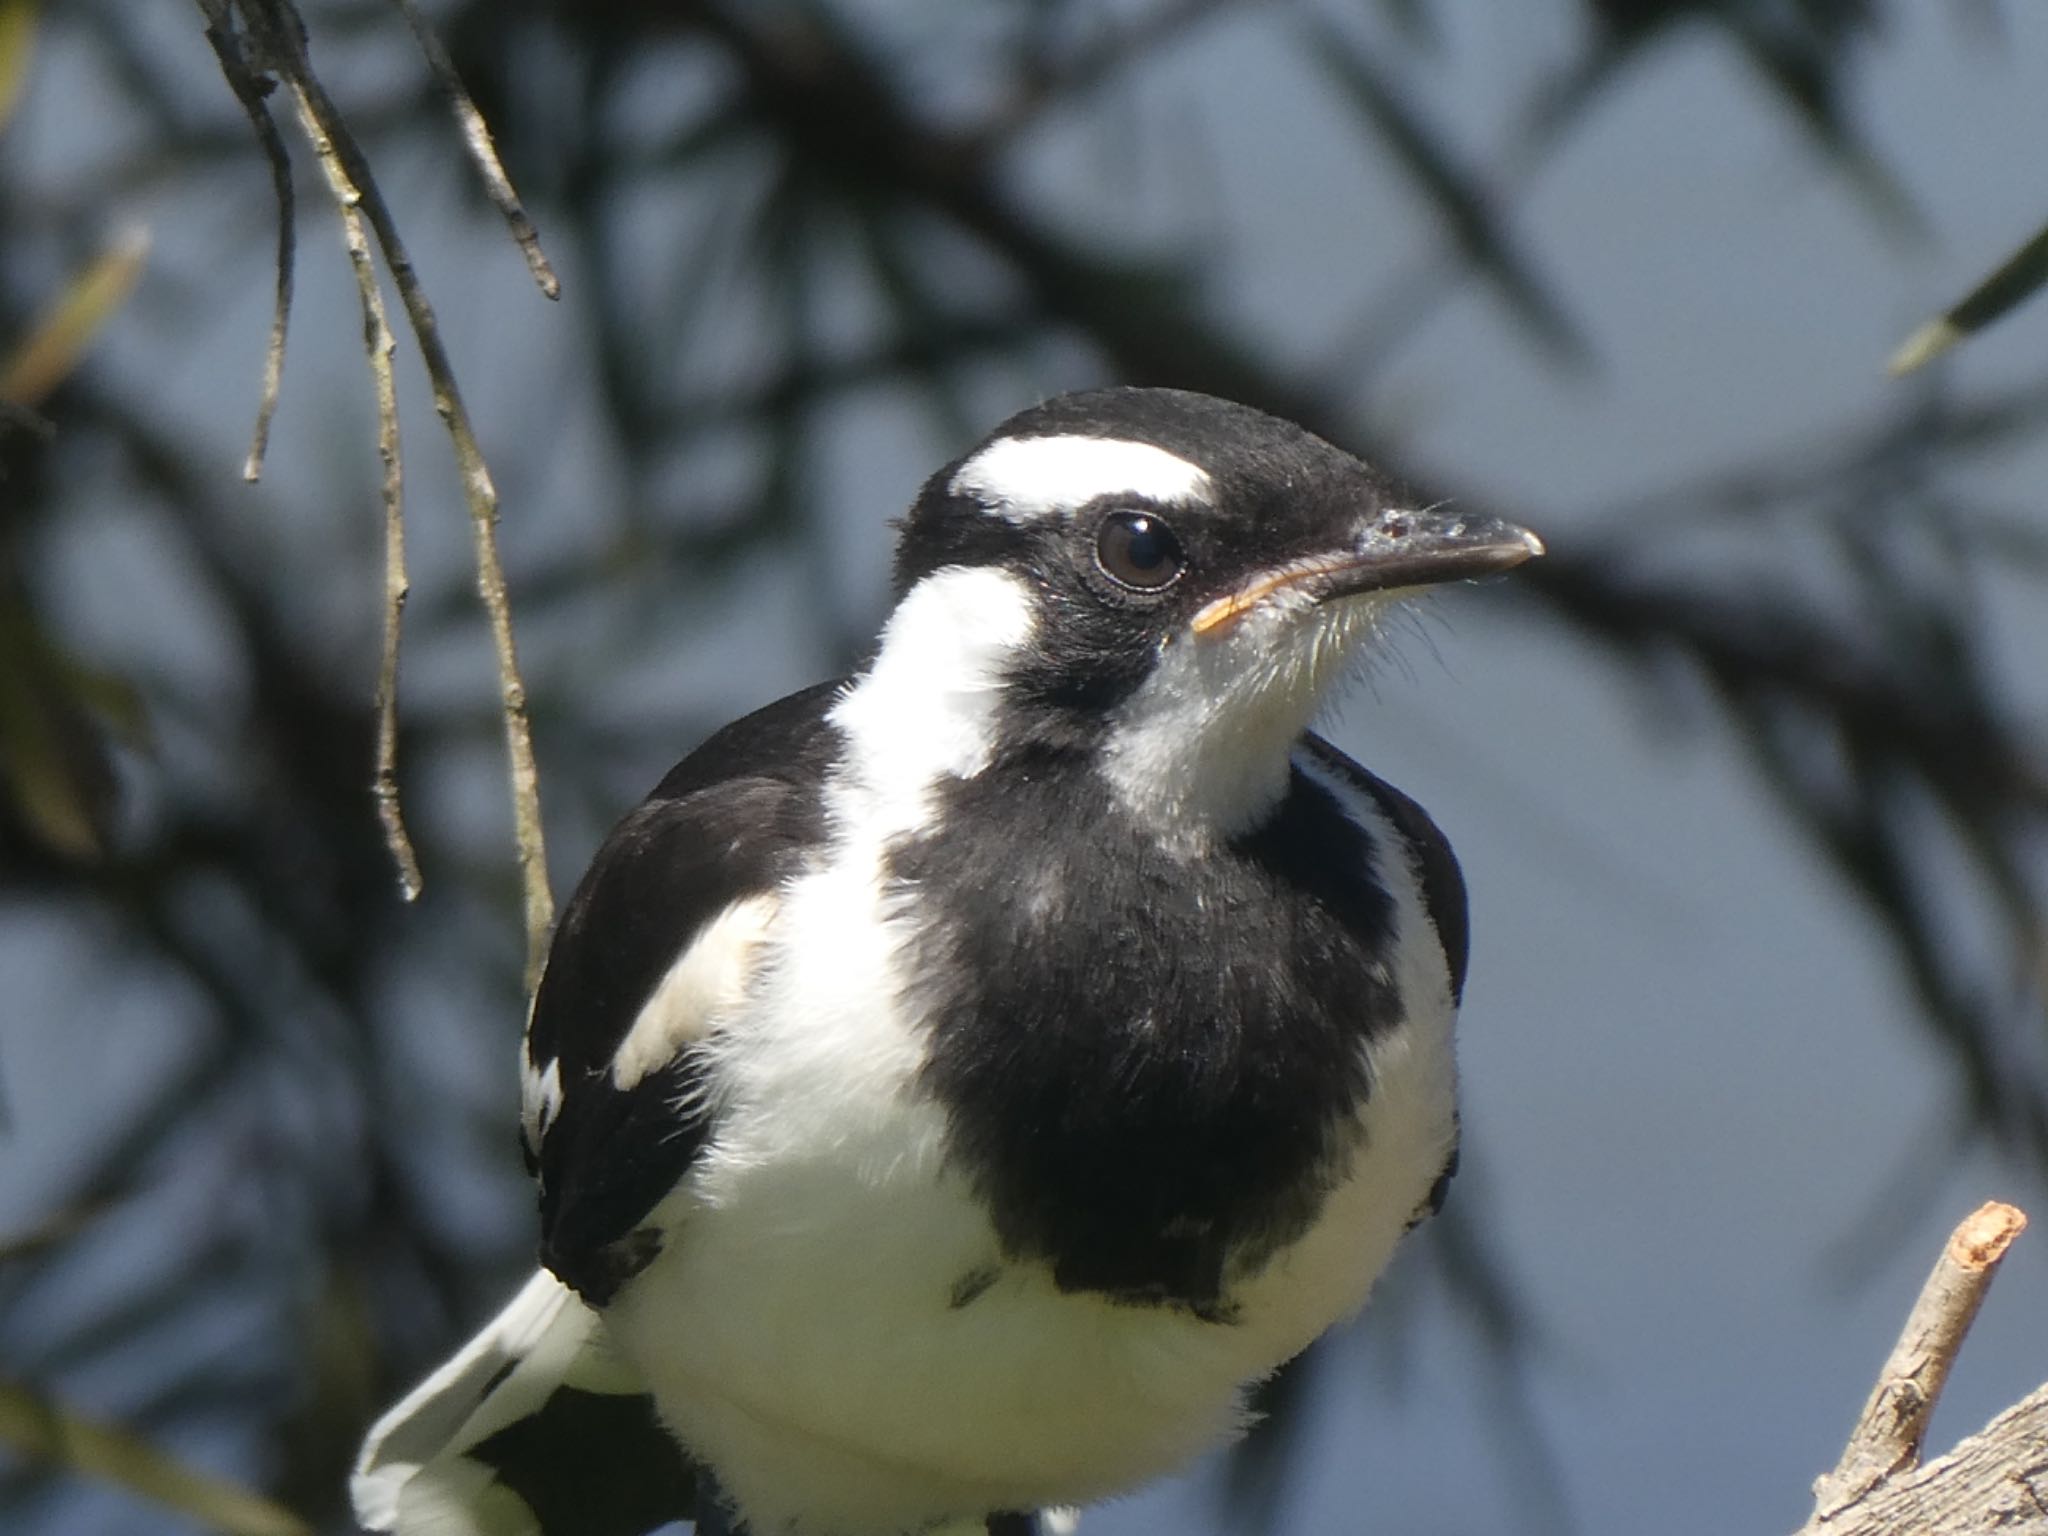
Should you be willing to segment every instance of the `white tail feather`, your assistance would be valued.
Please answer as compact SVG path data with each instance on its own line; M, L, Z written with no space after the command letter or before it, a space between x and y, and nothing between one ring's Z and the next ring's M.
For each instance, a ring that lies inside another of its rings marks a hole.
M523 1502L495 1484L488 1468L462 1455L500 1430L541 1409L558 1386L570 1384L592 1392L635 1393L643 1389L606 1346L597 1315L551 1274L540 1272L479 1334L371 1426L350 1482L355 1518L368 1530L410 1536L516 1536L538 1530Z

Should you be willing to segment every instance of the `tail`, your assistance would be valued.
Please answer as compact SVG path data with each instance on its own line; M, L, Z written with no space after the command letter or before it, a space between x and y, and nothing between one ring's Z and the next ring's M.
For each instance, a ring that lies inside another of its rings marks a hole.
M542 1271L481 1332L371 1427L356 1465L350 1488L356 1518L367 1531L407 1536L634 1536L670 1521L692 1518L697 1503L695 1471L658 1419L640 1381L610 1350L599 1316L551 1274Z

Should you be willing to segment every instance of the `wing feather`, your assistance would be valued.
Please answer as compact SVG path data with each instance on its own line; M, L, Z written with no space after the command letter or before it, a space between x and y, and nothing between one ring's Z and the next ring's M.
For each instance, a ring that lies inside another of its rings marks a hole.
M712 1132L715 1112L701 1039L744 993L756 947L773 918L776 894L823 840L822 790L837 738L825 718L838 684L824 684L789 697L723 729L677 766L608 836L563 912L526 1033L524 1140L540 1184L543 1262L587 1300L600 1306L658 1250L659 1236L640 1228L646 1216L680 1181Z
M1405 841L1421 881L1424 903L1445 953L1454 1002L1461 1001L1469 960L1469 920L1467 894L1461 869L1446 837L1419 803L1392 785L1374 775L1320 737L1310 734L1303 739L1306 748L1318 765L1372 799Z

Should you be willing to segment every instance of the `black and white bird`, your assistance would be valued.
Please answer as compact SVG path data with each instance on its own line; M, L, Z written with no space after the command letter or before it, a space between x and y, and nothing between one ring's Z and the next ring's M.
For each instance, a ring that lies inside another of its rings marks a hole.
M1128 1491L1242 1429L1244 1391L1360 1306L1401 1235L1441 1201L1458 1142L1452 1026L1467 959L1466 895L1452 852L1423 809L1307 731L1313 714L1372 644L1388 603L1425 585L1505 571L1542 551L1534 535L1493 518L1417 508L1367 465L1287 422L1199 394L1120 388L1061 397L1021 413L927 483L900 529L895 606L865 667L772 704L712 735L612 831L564 912L525 1038L524 1146L539 1180L542 1269L500 1316L371 1430L352 1488L363 1525L408 1536L624 1536L679 1517L762 1536L1030 1531L1035 1512Z

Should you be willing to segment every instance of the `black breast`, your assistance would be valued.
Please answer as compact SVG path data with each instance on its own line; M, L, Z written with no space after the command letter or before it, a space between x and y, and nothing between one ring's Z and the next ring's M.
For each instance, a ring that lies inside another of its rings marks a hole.
M1176 856L1115 802L1099 775L1071 760L1048 758L950 785L938 831L896 851L892 874L915 887L921 923L907 966L935 1036L924 1086L948 1108L954 1159L988 1202L1008 1253L1048 1261L1061 1288L1218 1309L1231 1276L1299 1235L1315 1219L1368 1088L1362 1043L1399 1023L1403 1005L1388 970L1394 904L1372 875L1372 842L1319 787L1297 773L1282 806L1262 828L1201 859Z

